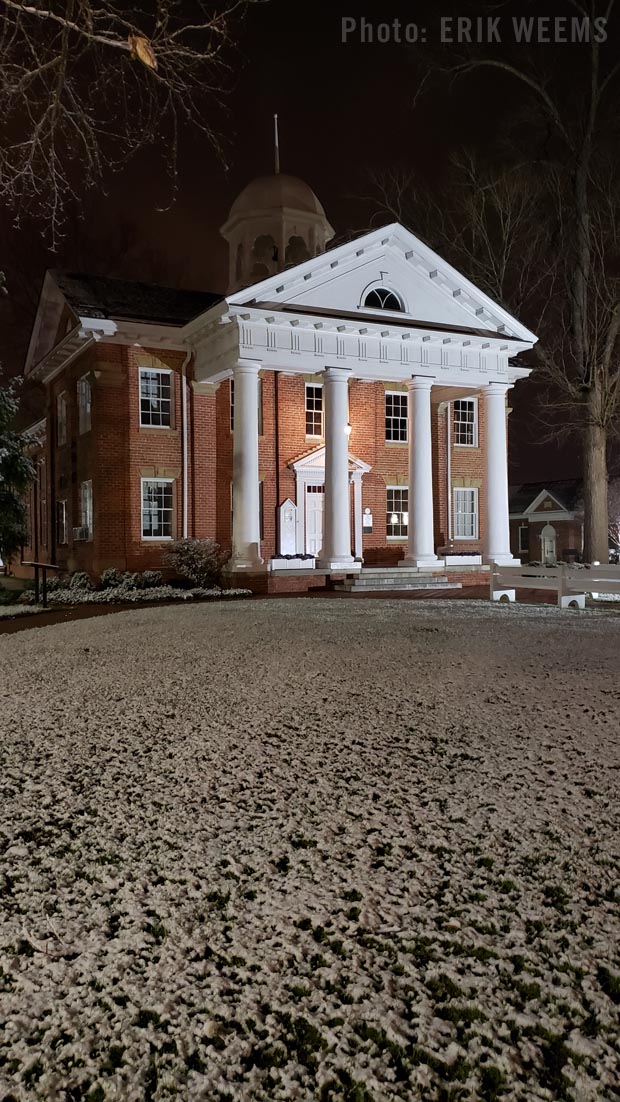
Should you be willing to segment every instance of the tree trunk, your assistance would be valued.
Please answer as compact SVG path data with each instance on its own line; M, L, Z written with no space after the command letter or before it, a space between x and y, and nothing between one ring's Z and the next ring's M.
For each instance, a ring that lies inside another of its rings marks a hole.
M586 427L584 435L583 476L584 520L584 562L607 564L609 560L608 513L608 494L606 448L606 430L599 425L590 423Z

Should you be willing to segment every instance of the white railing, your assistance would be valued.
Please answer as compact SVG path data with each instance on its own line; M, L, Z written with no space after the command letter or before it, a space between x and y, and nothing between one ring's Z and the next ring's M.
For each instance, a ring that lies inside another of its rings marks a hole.
M585 594L620 594L620 566L602 565L575 566L562 565L554 567L529 566L506 567L492 563L490 575L490 599L494 601L503 600L515 601L516 589L529 589L556 592L558 608L585 608Z

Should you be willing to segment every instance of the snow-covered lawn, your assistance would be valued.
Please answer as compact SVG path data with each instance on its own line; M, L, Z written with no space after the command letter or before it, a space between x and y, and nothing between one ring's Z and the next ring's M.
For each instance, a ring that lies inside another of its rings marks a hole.
M0 618L6 617L11 618L27 614L36 613L43 611L43 607L39 605L25 605L16 603L5 605L0 603Z
M300 599L140 610L0 637L0 1098L57 1102L156 1102L160 1100L346 1102L569 1099L592 1102L620 1099L619 978L620 620L607 614L472 603Z

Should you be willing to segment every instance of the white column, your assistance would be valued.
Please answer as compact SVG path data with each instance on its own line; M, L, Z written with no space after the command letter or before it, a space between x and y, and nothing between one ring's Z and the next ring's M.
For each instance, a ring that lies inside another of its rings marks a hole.
M413 377L408 383L408 444L409 458L408 545L406 556L398 565L402 566L429 567L437 566L440 562L435 554L434 543L431 420L431 390L434 379L427 377Z
M229 567L233 570L258 570L264 565L260 553L259 472L258 452L259 432L258 412L260 363L240 360L233 370L234 388L233 492L233 524L232 555Z
M348 569L355 563L351 552L350 498L349 487L348 455L349 437L347 432L348 422L348 389L349 369L329 367L323 372L323 394L325 437L325 493L323 545L319 566L332 570Z
M359 475L353 478L354 502L354 546L356 559L361 562L363 558L363 533L362 510L362 483L361 476Z
M510 547L509 509L508 498L508 476L506 394L510 386L502 383L491 383L483 388L485 419L486 527L484 542L485 562L496 562L501 565L519 565L519 560L514 560Z

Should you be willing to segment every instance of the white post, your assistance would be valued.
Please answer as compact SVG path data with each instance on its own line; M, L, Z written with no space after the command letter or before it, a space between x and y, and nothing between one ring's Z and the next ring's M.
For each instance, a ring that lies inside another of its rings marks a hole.
M264 565L260 553L259 470L258 452L259 432L258 412L260 363L238 360L233 372L234 384L233 496L233 523L232 556L229 566L231 570L259 570Z
M492 383L483 387L485 418L486 511L486 528L484 544L486 562L507 566L517 566L521 563L513 557L510 546L508 487L507 429L506 420L506 395L509 385L501 383Z
M350 569L355 564L351 552L350 498L349 485L348 456L349 437L348 432L348 389L349 369L331 367L324 370L323 377L323 392L325 435L325 492L323 546L318 566L331 570Z
M434 543L431 421L431 390L434 379L427 377L413 377L408 383L408 444L409 466L408 515L408 546L406 556L398 565L405 567L436 567L440 562L435 554Z
M358 474L353 480L354 502L354 547L356 559L361 562L363 558L363 539L362 516L362 483L361 478Z

